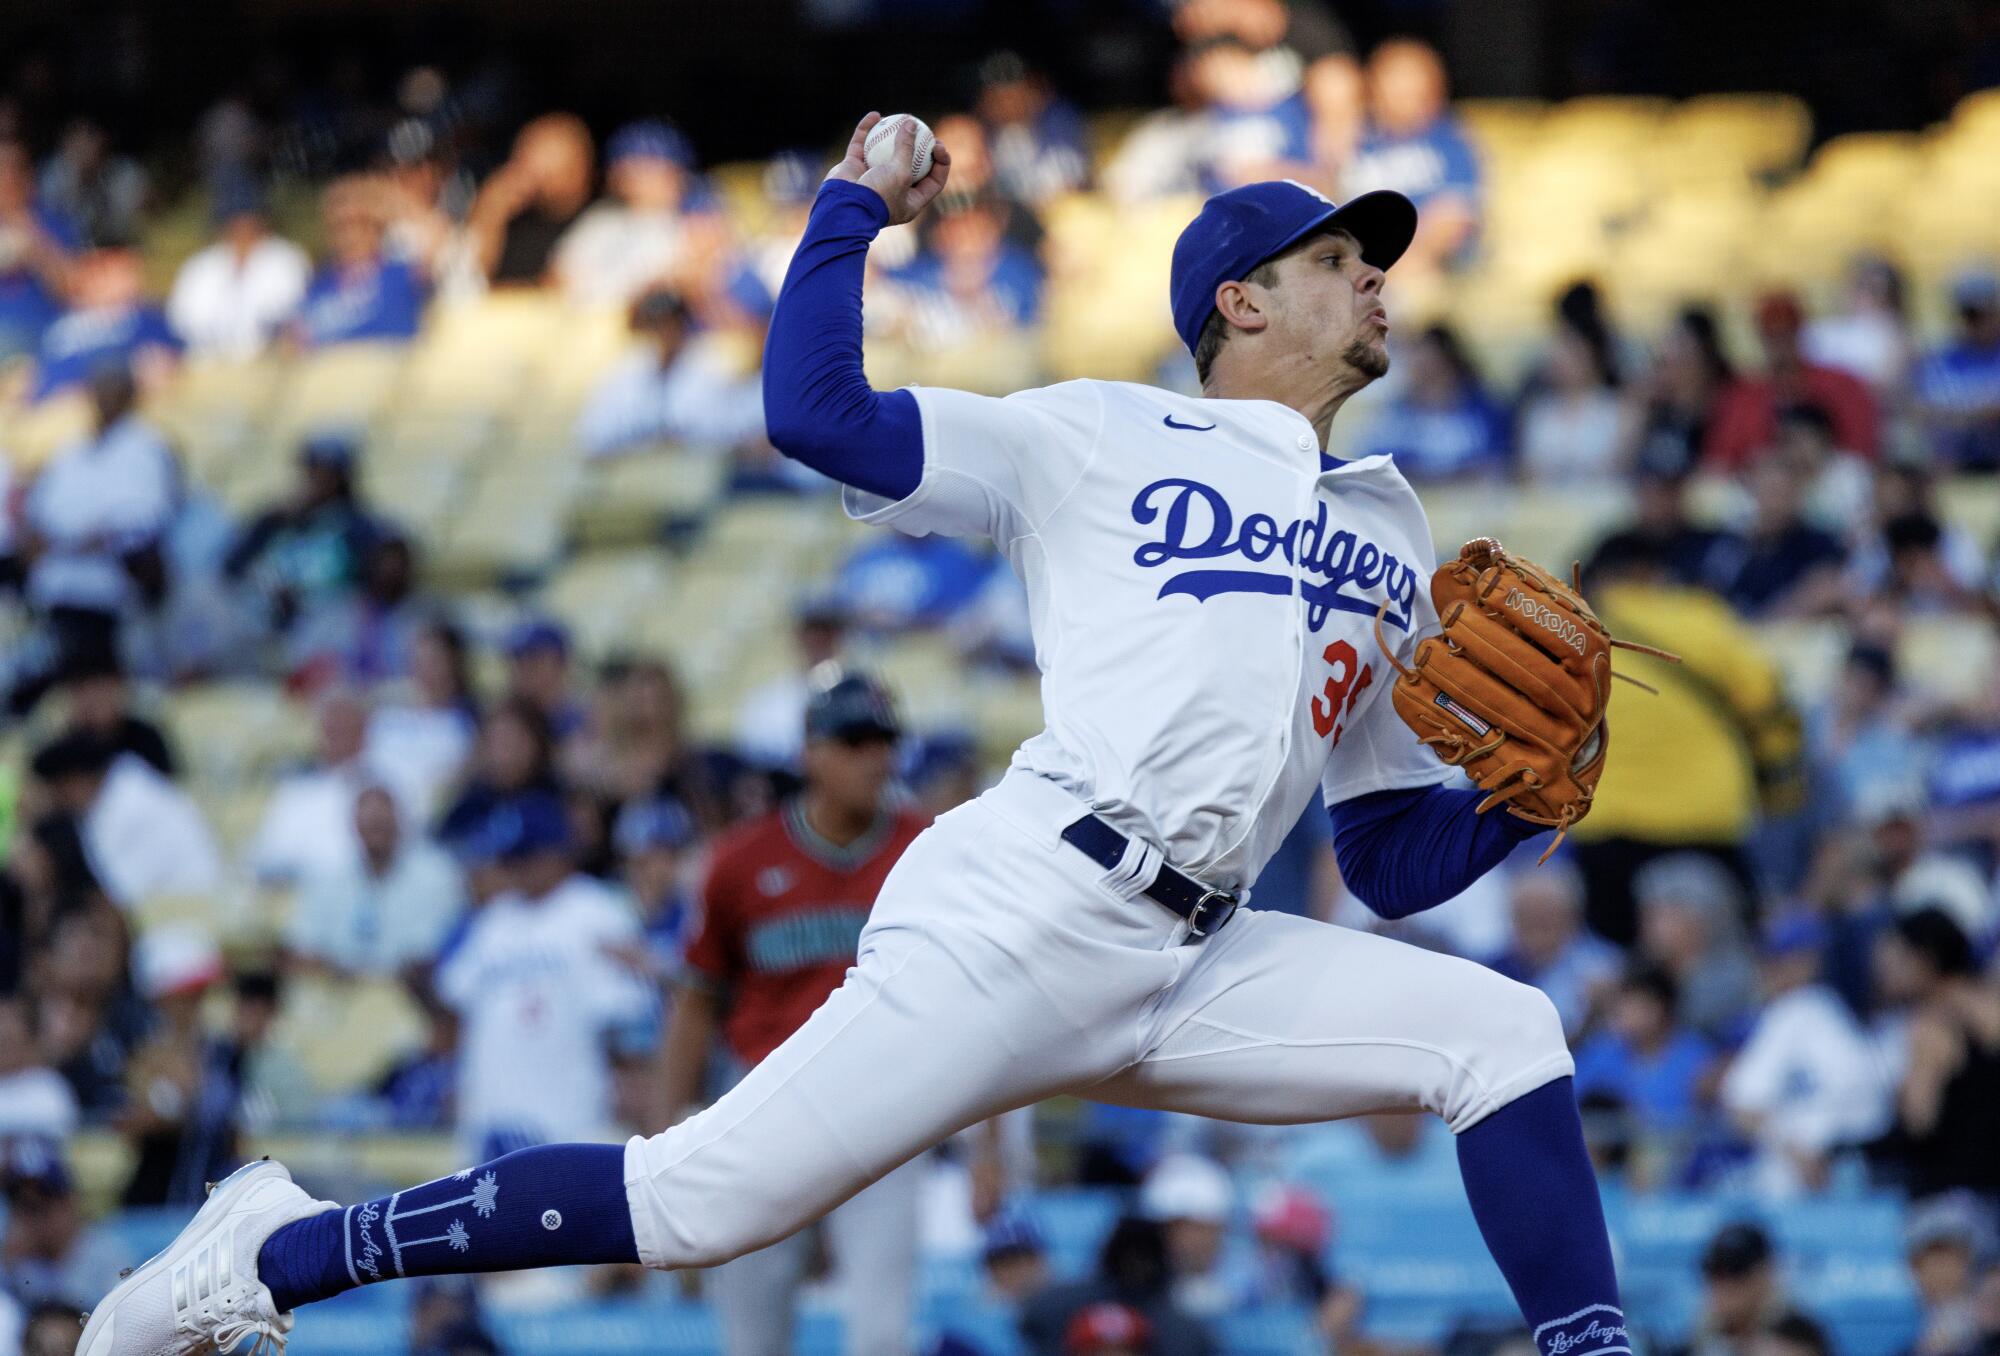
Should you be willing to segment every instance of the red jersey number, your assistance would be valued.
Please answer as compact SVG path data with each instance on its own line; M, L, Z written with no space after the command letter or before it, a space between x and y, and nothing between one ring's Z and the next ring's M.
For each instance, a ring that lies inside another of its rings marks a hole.
M1359 696L1372 682L1372 666L1359 665L1357 651L1348 641L1340 640L1328 645L1323 652L1323 658L1331 671L1325 681L1322 693L1314 697L1311 704L1314 729L1321 737L1331 736L1336 747L1344 730L1340 719L1351 710Z

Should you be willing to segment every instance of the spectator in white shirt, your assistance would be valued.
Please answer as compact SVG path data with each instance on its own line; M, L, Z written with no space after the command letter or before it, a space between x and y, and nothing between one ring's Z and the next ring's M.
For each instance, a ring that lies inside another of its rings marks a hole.
M259 880L268 883L296 883L313 874L352 869L361 861L362 847L355 829L355 803L363 788L386 783L384 770L371 767L364 755L368 718L365 702L350 690L334 689L319 702L317 747L310 766L278 781L248 851L248 867ZM400 807L408 803L395 785L389 785Z
M27 564L27 597L52 630L59 660L72 655L115 653L122 614L163 597L166 583L162 541L179 507L182 490L179 468L162 436L134 410L137 388L128 370L108 366L93 374L89 387L94 419L92 432L58 452L28 490L20 512L20 551ZM17 693L17 704L33 702Z
M32 767L37 778L47 784L58 807L75 819L89 868L106 894L117 905L128 910L156 897L203 895L219 887L222 876L219 852L203 817L191 797L139 755L122 752L104 735L80 729L62 737L37 752Z
M458 1113L462 1147L474 1160L537 1143L606 1138L612 1130L613 1090L610 1038L621 1026L651 1022L657 1006L653 987L617 955L643 943L638 918L613 889L576 871L566 810L554 795L531 792L495 813L491 846L504 861L512 887L482 907L469 930L441 963L436 978L437 993L463 1018Z
M236 361L251 359L267 349L302 301L312 272L310 257L297 244L271 233L264 203L254 184L241 180L218 188L214 204L215 240L186 261L177 274L166 305L169 321L193 355Z
M726 449L763 436L762 386L756 371L743 372L729 355L693 334L689 309L683 296L667 288L654 288L633 302L629 325L640 342L597 386L584 406L577 428L577 443L587 458L603 458L660 442L681 442Z
M393 796L381 786L367 786L355 798L353 817L360 853L352 864L308 871L288 931L288 944L295 959L346 975L390 976L433 959L463 904L462 882L450 856L434 844L405 834Z
M0 1143L18 1137L36 1137L60 1142L75 1131L79 1117L76 1099L66 1080L40 1060L32 1017L26 1004L15 997L0 998Z
M1719 1098L1737 1127L1758 1145L1756 1176L1761 1189L1778 1194L1823 1187L1832 1156L1840 1149L1876 1137L1887 1127L1888 1084L1865 1037L1840 997L1819 981L1821 957L1829 937L1825 923L1815 915L1802 913L1778 920L1765 935L1761 959L1761 980L1766 1001L1747 1040L1725 1074Z
M406 809L420 822L429 822L440 807L445 792L458 782L469 761L478 734L478 707L474 697L467 646L463 633L449 621L433 618L417 628L410 646L410 667L406 689L377 704L369 722L364 756L368 763L415 798Z
M1527 478L1551 486L1600 483L1613 476L1622 420L1622 406L1616 391L1614 358L1609 335L1564 322L1557 327L1547 366L1548 387L1530 397L1523 408L1519 440L1520 469Z
M691 182L692 153L684 136L666 124L650 120L630 124L616 132L606 145L606 197L585 210L563 235L556 247L553 266L559 284L572 301L592 305L626 305L649 287L669 280L684 263L689 245L685 213Z

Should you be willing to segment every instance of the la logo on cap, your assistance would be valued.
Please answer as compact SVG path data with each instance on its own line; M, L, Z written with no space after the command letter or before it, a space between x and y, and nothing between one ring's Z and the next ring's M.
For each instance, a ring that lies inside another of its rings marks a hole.
M1281 181L1308 194L1331 207L1338 206L1335 202L1322 192L1317 189L1293 179L1287 178Z

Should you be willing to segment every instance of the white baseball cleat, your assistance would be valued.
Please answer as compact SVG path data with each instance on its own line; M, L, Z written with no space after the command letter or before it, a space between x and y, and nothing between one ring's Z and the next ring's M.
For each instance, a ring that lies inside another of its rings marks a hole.
M169 1247L128 1274L92 1311L76 1356L202 1356L215 1351L248 1356L283 1353L294 1315L276 1311L270 1290L257 1278L257 1256L264 1242L282 1225L337 1207L314 1199L293 1183L285 1167L267 1159L247 1164L210 1189L209 1198Z

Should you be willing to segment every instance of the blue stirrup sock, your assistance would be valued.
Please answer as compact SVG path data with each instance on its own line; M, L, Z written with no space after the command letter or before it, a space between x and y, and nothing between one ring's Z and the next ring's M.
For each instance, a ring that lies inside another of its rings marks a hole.
M566 1265L639 1261L623 1180L623 1145L563 1144L522 1149L480 1166L373 1201L335 1209L280 1227L263 1245L258 1258L259 1277L271 1290L280 1313L374 1282L403 1277L494 1272Z
M1511 1289L1542 1356L1631 1356L1632 1349L1619 1299L1609 1238L1595 1176L1585 1145L1571 1077L1560 1078L1514 1100L1457 1137L1457 1150L1466 1192L1485 1243Z

